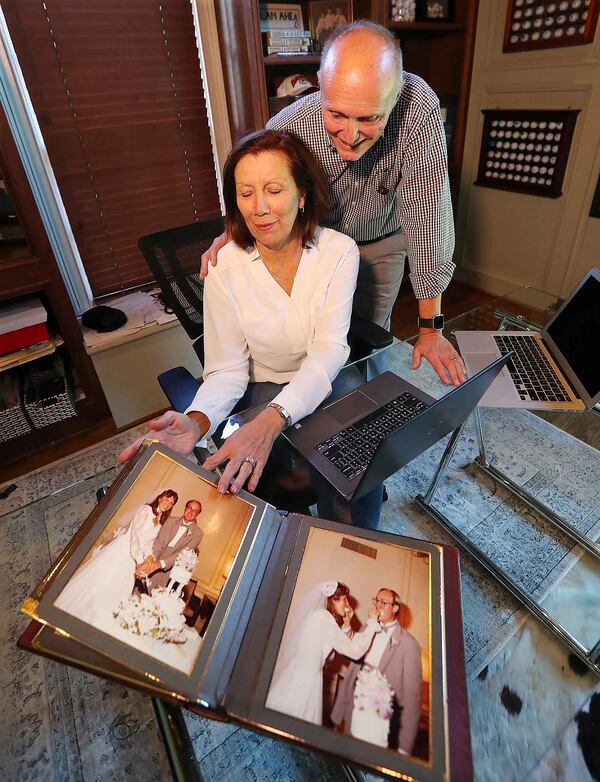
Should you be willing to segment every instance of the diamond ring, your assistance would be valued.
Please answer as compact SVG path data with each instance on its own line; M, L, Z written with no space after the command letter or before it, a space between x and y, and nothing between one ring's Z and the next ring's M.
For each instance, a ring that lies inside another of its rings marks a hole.
M254 467L256 464L256 460L255 458L251 456L247 456L243 461L244 462L248 462L254 469Z

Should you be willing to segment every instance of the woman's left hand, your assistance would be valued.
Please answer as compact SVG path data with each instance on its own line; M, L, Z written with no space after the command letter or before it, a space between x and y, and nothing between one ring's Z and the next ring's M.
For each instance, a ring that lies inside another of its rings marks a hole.
M234 494L239 493L248 479L248 490L253 491L257 485L275 440L284 427L284 421L276 410L268 407L253 420L245 424L228 437L217 453L210 456L203 464L205 469L212 470L228 459L228 463L218 482L218 490L222 493L229 491Z

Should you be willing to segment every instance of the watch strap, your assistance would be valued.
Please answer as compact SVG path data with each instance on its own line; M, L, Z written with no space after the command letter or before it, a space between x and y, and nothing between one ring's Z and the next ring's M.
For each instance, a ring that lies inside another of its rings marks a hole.
M444 318L443 314L438 314L431 318L424 318L419 316L417 319L417 324L419 328L431 328L437 331L442 331L444 327Z

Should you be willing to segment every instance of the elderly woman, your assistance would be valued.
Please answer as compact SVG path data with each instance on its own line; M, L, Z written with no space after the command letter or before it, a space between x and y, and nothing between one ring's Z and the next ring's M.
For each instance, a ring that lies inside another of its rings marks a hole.
M264 401L265 383L280 385L279 392L260 414L234 432L203 465L210 470L227 461L218 483L218 491L237 493L247 481L249 491L255 490L275 441L282 430L311 413L331 393L331 384L350 352L346 340L358 270L359 252L355 242L343 234L317 225L328 209L327 183L321 167L303 141L287 131L262 130L245 137L234 146L226 161L223 179L226 229L232 240L219 252L219 262L206 280L204 296L205 358L203 382L184 415L170 411L151 423L152 436L180 453L189 453L200 439L211 435L242 397L246 408ZM343 501L336 501L336 510L319 505L320 512L364 526L377 526L382 492L378 489L349 508ZM120 454L121 462L133 455L142 438Z

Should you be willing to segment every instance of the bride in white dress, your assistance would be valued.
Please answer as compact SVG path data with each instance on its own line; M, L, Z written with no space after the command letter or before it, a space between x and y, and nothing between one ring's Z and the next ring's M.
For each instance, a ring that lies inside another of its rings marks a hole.
M140 506L127 527L117 529L112 540L98 549L87 562L75 572L54 603L56 607L100 629L111 631L114 626L113 611L121 601L131 596L134 587L136 569L152 552L153 544L162 524L166 521L178 499L177 493L170 488L159 494L151 503Z
M359 659L366 653L376 632L381 630L375 609L371 611L364 631L349 638L350 624L353 613L348 601L349 588L345 585L336 581L318 582L302 603L293 618L288 619L266 702L267 707L316 724L322 725L323 677L323 666L330 653L334 650L354 660Z

